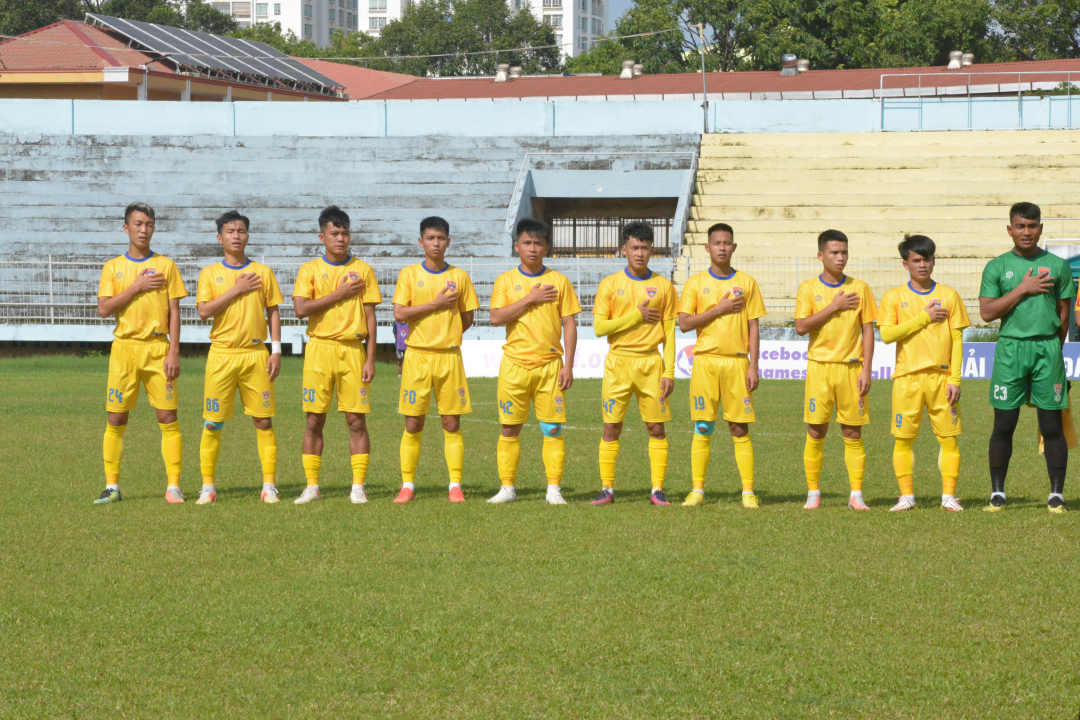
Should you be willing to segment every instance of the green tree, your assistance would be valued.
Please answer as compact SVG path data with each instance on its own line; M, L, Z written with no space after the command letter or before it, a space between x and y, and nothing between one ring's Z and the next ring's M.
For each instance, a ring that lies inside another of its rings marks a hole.
M1003 56L1014 60L1043 60L1063 58L1074 58L1080 56L1080 0L996 0L994 4L995 20L999 28L999 40Z
M9 35L19 35L64 19L82 19L87 11L82 0L0 0L0 34Z

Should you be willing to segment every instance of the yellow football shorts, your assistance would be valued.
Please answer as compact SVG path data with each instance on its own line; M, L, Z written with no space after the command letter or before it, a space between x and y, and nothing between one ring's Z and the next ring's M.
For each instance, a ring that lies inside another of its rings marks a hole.
M690 384L691 419L695 421L716 421L722 406L724 421L731 423L749 423L756 422L751 393L746 390L746 375L749 369L749 359L744 356L725 356L696 354L694 358Z
M113 339L110 356L107 396L107 412L117 413L128 412L136 407L140 382L145 386L150 403L155 409L174 410L178 408L178 384L176 380L167 381L164 372L163 363L169 349L169 343L166 339L135 340Z
M805 388L804 421L808 424L826 424L831 422L834 406L836 410L836 421L842 425L860 426L869 423L868 400L858 394L857 379L863 367L862 362L848 363L823 363L810 360L808 364Z
M305 347L305 359L303 373L303 410L307 413L325 413L330 410L332 397L335 387L337 391L337 408L339 412L364 413L370 412L369 384L362 380L362 370L367 358L363 340L333 340L312 338Z
M923 407L927 408L935 435L942 437L961 435L961 420L958 406L950 406L947 400L948 373L932 371L921 371L893 378L892 407L893 417L891 425L892 434L896 437L909 438L917 436L920 430Z
M439 414L453 416L471 413L472 409L464 367L460 349L441 351L431 351L408 348L403 359L401 378L401 393L399 399L399 413L408 416L420 416L428 413L433 388Z
M660 381L663 376L663 358L658 352L647 355L641 355L609 351L606 359L602 387L602 413L604 423L620 423L625 419L631 395L636 396L642 420L648 423L662 423L672 420L670 404L667 400L660 401Z
M221 422L232 419L236 392L238 388L245 414L257 418L274 417L276 413L274 388L266 369L269 354L263 344L250 348L211 348L208 354L204 383L204 401L203 416L206 421Z
M561 423L567 420L567 411L564 393L559 387L559 374L563 367L563 360L556 359L536 368L525 368L515 363L504 355L500 365L497 392L499 410L498 415L500 422L505 425L520 425L528 420L530 399L534 403L537 420L550 423Z

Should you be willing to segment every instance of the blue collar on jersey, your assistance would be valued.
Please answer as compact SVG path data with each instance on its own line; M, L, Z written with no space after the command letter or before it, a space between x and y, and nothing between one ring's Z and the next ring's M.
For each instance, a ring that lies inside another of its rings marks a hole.
M736 270L732 269L731 273L726 276L720 276L714 273L711 266L708 270L709 274L714 278L720 280L730 280L736 274Z
M908 286L911 291L917 294L922 295L926 295L932 293L936 288L936 281L933 285L929 290L925 291L921 291L912 286L910 279L908 285Z
M626 276L633 280L637 281L641 281L650 279L655 274L649 269L649 275L643 278L640 278L634 275L629 272L629 266L623 270Z
M527 277L539 277L543 275L547 270L543 265L540 272L536 274L531 274L525 271L519 263L518 271L523 275Z
M242 269L250 265L252 261L249 257L246 262L242 265L238 266L233 266L229 264L223 260L222 265L227 268L237 270Z
M346 259L340 263L336 263L329 260L325 254L321 258L328 264L334 266L344 266L352 260L351 254L346 256Z
M152 251L150 255L145 258L139 259L132 258L126 251L124 255L127 259L133 262L140 263L150 259L154 257L157 254Z
M423 260L421 263L421 266L424 270L431 274L440 274L447 271L451 266L447 263L443 269L439 271L435 271L428 268L427 267Z
M823 276L819 275L819 279L822 283L828 287L833 287L833 288L842 286L846 280L846 275L842 276L840 283L832 284L824 280Z

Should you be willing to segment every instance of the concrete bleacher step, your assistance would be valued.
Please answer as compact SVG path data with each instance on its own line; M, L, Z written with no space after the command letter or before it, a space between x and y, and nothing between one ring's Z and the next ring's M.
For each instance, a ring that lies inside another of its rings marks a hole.
M730 221L779 220L829 222L864 221L902 221L914 218L950 221L989 220L1003 227L1007 224L997 208L987 205L965 206L882 206L814 207L786 206L760 207L737 205L713 205L705 207L694 207L691 211L691 220L707 221L718 214ZM1049 216L1080 217L1080 205L1043 205L1041 210Z
M880 132L872 133L757 133L735 134L715 133L702 135L701 144L703 152L706 147L723 146L755 147L762 146L804 146L815 145L820 147L854 145L867 146L896 146L901 145L916 146L939 145L957 146L995 144L1080 142L1080 135L1075 131L1051 130L1001 130L993 131Z
M902 208L945 208L953 205L968 206L977 205L993 209L1002 206L1007 207L1018 198L1015 192L998 192L986 194L972 193L952 195L937 193L928 194L906 193L879 194L873 193L840 195L819 193L762 195L754 193L741 194L727 193L720 195L694 195L693 210L709 213L731 207L768 209L775 208L857 208L861 207ZM1053 192L1040 192L1039 197L1043 210L1050 216L1046 208L1069 206L1078 199L1075 193L1059 187Z

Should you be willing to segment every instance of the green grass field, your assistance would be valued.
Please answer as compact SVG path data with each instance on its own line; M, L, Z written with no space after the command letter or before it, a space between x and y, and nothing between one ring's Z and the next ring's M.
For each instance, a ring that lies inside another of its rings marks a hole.
M380 364L370 425L373 444L368 506L350 505L345 423L335 416L328 424L322 502L297 508L290 501L302 490L300 360L288 358L279 381L279 484L286 502L272 507L258 502L261 480L251 422L236 417L225 427L216 506L197 507L202 360L185 359L180 383L187 505L166 506L158 430L143 394L125 439L123 504L92 506L103 485L100 457L107 358L42 357L0 360L0 448L4 473L0 494L0 718L1075 718L1080 707L1078 626L1080 513L1052 517L1045 509L1048 480L1034 445L1034 413L1023 413L1004 514L981 513L989 491L985 449L991 417L983 381L964 384L964 463L958 492L968 510L956 515L938 509L937 445L926 427L915 449L918 510L888 514L896 495L888 427L889 382L875 382L871 397L866 494L872 513L846 511L847 486L838 427L827 440L822 510L803 512L801 383L766 382L756 396L759 421L754 431L761 510L743 511L729 439L716 435L705 508L659 508L649 505L646 434L635 418L624 433L615 506L588 507L598 488L599 381L577 381L571 391L565 507L547 507L536 423L524 432L519 503L495 507L482 502L497 490L495 380L470 381L475 412L466 422L466 504L447 503L441 432L431 421L425 435L416 503L391 505L399 485L397 383L392 366ZM675 389L668 494L677 502L690 490L688 383Z

